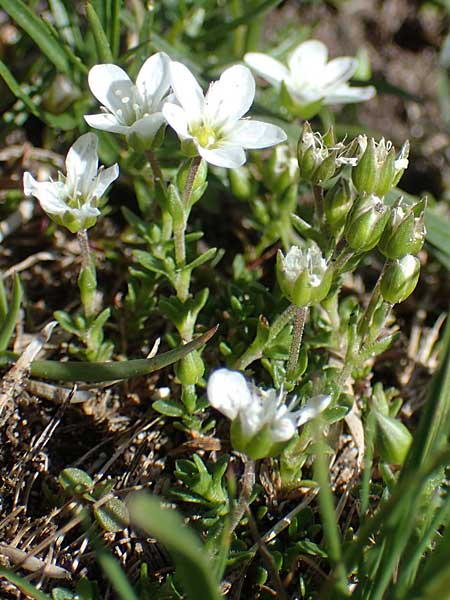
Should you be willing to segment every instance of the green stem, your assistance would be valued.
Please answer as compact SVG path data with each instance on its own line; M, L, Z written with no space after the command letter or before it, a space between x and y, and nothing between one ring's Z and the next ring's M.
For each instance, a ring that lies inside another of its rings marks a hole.
M308 311L308 307L296 307L296 311L294 321L291 344L289 354L287 369L287 380L292 381L295 376L295 372L297 367L301 344Z
M292 320L296 312L297 308L295 305L291 305L280 315L279 315L270 328L267 344L274 340L288 323ZM234 364L234 368L238 370L244 370L254 361L262 358L264 349L259 348L255 351L252 343L249 347Z
M85 315L87 319L90 319L96 315L96 275L95 264L90 251L87 229L84 229L77 232L77 237L79 244L82 261L78 282L79 289Z
M367 336L373 317L378 305L381 296L380 287L380 283L383 276L386 270L389 261L386 261L376 283L369 301L369 303L361 319L360 323L358 327L358 332L363 339Z
M324 223L324 208L323 189L321 186L315 185L313 187L313 193L315 205L316 212L318 219L319 225L322 230Z
M355 253L349 246L345 245L342 250L335 259L333 267L336 274L337 275L344 271L346 264Z
M192 192L193 185L200 165L202 160L200 156L197 156L192 159L190 168L185 184L182 197L183 202L187 216L190 209L190 199Z
M165 206L165 198L167 197L167 186L158 160L155 154L152 150L148 150L146 154L152 170L154 179L155 187L158 189L160 197L164 200L160 201L160 204L162 216L162 237L163 241L169 241L172 235L172 218Z

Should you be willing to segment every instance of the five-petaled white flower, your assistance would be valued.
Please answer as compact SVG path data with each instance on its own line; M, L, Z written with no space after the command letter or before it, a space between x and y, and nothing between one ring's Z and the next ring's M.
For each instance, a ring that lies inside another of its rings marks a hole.
M300 44L291 55L286 66L277 60L263 53L247 53L244 57L244 61L259 75L278 88L284 85L292 100L300 105L309 105L320 101L325 104L352 103L371 99L375 94L375 90L372 86L362 87L351 87L347 82L355 73L357 66L357 59L350 57L340 57L327 62L328 56L328 50L324 43L317 40L309 40Z
M279 449L279 444L290 440L298 427L309 421L326 409L332 397L323 395L314 397L298 410L291 410L297 403L296 397L288 406L285 402L285 395L283 391L278 392L274 389L263 390L248 382L240 372L222 368L213 372L208 381L207 392L209 403L232 421L232 440L236 449L244 451L253 458L258 458L271 455L274 447ZM237 425L233 437L233 427Z
M97 206L98 201L103 195L108 187L119 175L119 168L117 164L106 169L98 168L98 137L92 133L87 133L79 138L69 150L66 159L66 176L59 172L58 181L42 182L36 181L28 171L24 173L23 182L25 194L34 196L38 199L43 210L57 223L65 226L73 233L93 226L100 212Z
M172 62L170 66L172 87L178 103L166 102L163 108L163 113L167 121L171 125L185 145L188 141L195 146L195 152L208 162L214 165L227 168L236 168L244 164L246 160L244 149L257 149L269 147L286 140L287 136L281 128L272 124L242 118L249 110L255 96L255 81L251 72L246 66L236 65L225 70L218 81L212 83L204 96L201 88L193 75L186 66L178 62Z
M101 103L103 112L95 115L86 115L85 119L89 125L95 128L138 138L146 147L150 146L161 127L166 123L161 111L170 87L169 58L165 53L160 52L153 55L146 60L139 71L135 85L124 70L113 64L104 64L96 65L90 69L88 79L89 85L92 92Z

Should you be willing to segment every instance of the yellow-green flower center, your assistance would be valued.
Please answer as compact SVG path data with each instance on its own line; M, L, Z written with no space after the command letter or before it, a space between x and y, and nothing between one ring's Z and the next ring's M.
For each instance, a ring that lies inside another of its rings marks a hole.
M205 148L212 148L216 147L220 139L220 132L209 126L201 125L196 127L191 131L191 135L196 139L199 145Z

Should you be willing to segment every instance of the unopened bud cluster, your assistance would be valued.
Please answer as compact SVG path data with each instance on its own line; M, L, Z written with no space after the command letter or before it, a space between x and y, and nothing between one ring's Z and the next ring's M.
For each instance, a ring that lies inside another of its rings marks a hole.
M424 218L426 203L424 199L412 204L400 199L391 207L385 198L396 186L408 165L409 145L407 141L397 153L391 142L382 138L379 142L360 134L352 143L335 142L332 130L323 136L312 131L309 123L305 123L298 145L298 160L301 179L316 187L325 184L326 189L323 194L323 220L320 226L326 236L333 236L336 243L343 238L351 252L358 256L377 248L389 261L382 278L381 291L384 299L391 304L403 301L413 290L418 280L420 264L416 256L423 246L426 233ZM304 303L308 295L297 291L306 287L306 279L313 291L307 302L319 301L323 287L311 285L311 267L293 282L291 264L302 262L296 258L300 251L294 247L285 258L280 255L278 262L278 279L282 290L291 301L294 296Z

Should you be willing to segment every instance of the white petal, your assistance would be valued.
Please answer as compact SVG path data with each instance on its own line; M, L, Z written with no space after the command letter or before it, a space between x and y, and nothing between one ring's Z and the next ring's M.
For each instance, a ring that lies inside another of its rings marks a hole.
M243 60L250 66L253 71L273 85L278 86L288 77L289 73L288 69L279 61L263 53L246 53Z
M255 93L255 80L250 70L246 67L242 65L235 65L225 70L218 81L212 83L206 96L205 109L205 117L211 125L217 125L226 124L227 121L234 122L247 113L254 99Z
M340 86L334 89L331 93L327 93L325 99L325 104L351 103L369 100L373 98L376 94L376 90L373 86L359 87L351 87L347 84L341 84Z
M188 118L184 109L180 106L172 103L167 102L163 105L162 112L164 117L167 121L169 125L173 128L181 139L185 139L190 137L188 129Z
M101 130L127 135L129 132L130 126L121 125L113 114L109 113L99 113L101 114L89 115L85 115L84 118L85 120L90 126Z
M241 373L223 368L213 372L208 381L207 388L207 395L209 403L220 412L232 420L236 418L240 410L248 406L251 402L251 394L249 386L245 378Z
M78 138L69 150L65 160L68 181L68 185L74 189L86 189L86 187L96 177L98 166L98 137L93 133L87 133Z
M88 80L89 86L92 92L100 102L101 104L114 113L123 107L122 97L133 97L133 90L134 86L126 72L119 67L113 64L100 64L93 67L89 70Z
M290 57L288 63L291 74L295 80L307 81L309 78L313 83L321 74L327 61L328 51L326 45L317 40L308 40L297 47Z
M165 119L162 112L157 112L142 118L135 122L131 127L129 133L135 133L146 142L150 145L158 131L165 122Z
M246 161L246 156L242 147L235 144L225 142L220 147L213 149L206 149L197 144L197 148L200 155L203 158L209 163L216 166L228 168L236 168L242 166Z
M76 219L81 221L89 219L95 217L99 216L101 214L99 209L90 205L91 204L85 203L80 209L74 208L70 208L69 211Z
M24 191L27 196L32 195L38 199L43 210L48 213L55 215L64 214L68 208L68 207L63 198L65 186L63 182L39 182L35 180L29 172L25 172L23 179Z
M117 163L112 166L106 169L100 171L96 179L95 186L94 190L92 195L97 199L102 197L107 189L111 183L117 179L119 175L119 167Z
M274 421L271 426L271 430L273 442L278 442L287 441L292 438L296 431L296 427L295 420L288 415Z
M309 400L301 409L296 412L297 427L302 425L316 417L328 407L331 401L331 396L327 395L319 395Z
M168 90L170 86L170 69L169 71L170 60L166 53L160 52L148 58L141 67L136 80L136 85L140 93L147 101L152 100L154 106L157 106Z
M358 63L356 59L348 57L340 57L330 61L326 66L324 72L324 78L323 82L324 86L333 86L344 82L348 80L352 77L356 70Z
M178 62L171 62L170 66L171 80L172 86L177 99L187 114L189 123L196 123L201 121L203 112L204 98L202 90L194 76L186 66Z
M287 140L287 134L279 127L272 124L251 120L240 120L226 137L226 141L239 144L245 148L254 149L269 147Z

